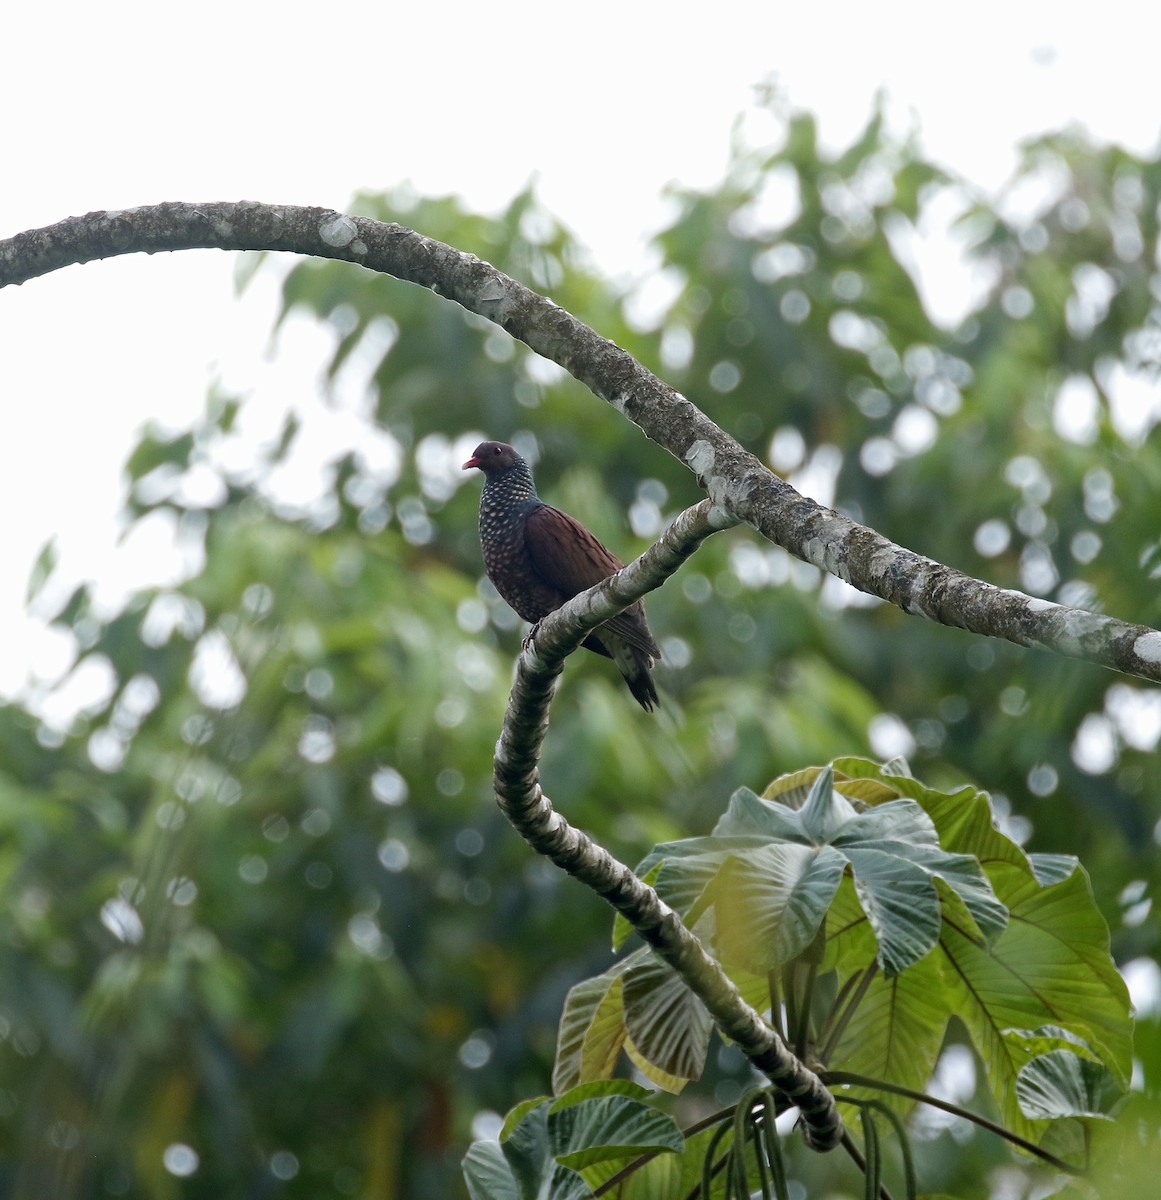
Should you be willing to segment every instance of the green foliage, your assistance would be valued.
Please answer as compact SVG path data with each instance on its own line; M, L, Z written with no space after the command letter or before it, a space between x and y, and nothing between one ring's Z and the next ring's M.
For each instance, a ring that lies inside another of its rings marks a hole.
M865 760L842 759L829 768L801 771L773 782L761 797L740 790L710 836L659 845L637 869L706 941L740 990L766 1011L802 1054L869 1098L888 1088L882 1099L907 1113L915 1106L904 1091L919 1092L931 1076L950 1021L957 1017L984 1066L986 1084L1006 1128L1026 1139L1060 1138L1050 1121L1104 1118L1126 1087L1132 1046L1127 991L1109 955L1107 928L1096 909L1082 869L1076 863L1036 862L993 826L987 796L971 788L941 794L893 767L885 770ZM620 1045L653 1083L674 1090L701 1074L711 1029L701 1002L687 998L679 1007L673 973L640 949L597 978L575 986L564 1009L554 1082L559 1090L611 1075Z
M536 459L540 485L626 559L698 494L690 476L570 380L499 331L421 290L334 263L301 263L285 277L283 316L310 317L331 332L324 413L295 409L269 431L242 398L213 394L194 429L144 434L126 469L127 521L174 530L191 571L107 614L80 585L54 615L91 699L66 730L43 723L32 700L0 707L0 1194L16 1196L441 1195L454 1193L473 1126L544 1090L565 995L582 978L566 1008L557 1075L591 1080L609 1073L621 1050L675 1088L700 1069L704 1083L672 1101L683 1125L737 1102L747 1069L701 1034L668 1040L659 1013L696 1032L700 1017L642 954L607 968L606 917L597 900L533 862L491 803L490 760L521 630L481 578L473 488L457 469L481 434L514 439ZM911 816L890 861L906 871L929 919L923 940L899 939L900 914L880 904L866 846L803 835L775 850L688 865L699 933L725 941L746 995L769 1004L768 964L786 964L798 997L811 976L869 980L847 1025L831 1027L830 1061L923 1087L945 1041L980 1047L982 1090L1035 1101L1007 1118L1040 1129L1046 1105L1105 1111L1089 1066L1053 1067L1060 1052L1128 1073L1123 994L1107 962L1106 921L1116 959L1157 958L1159 930L1148 909L1158 887L1155 691L1081 665L967 637L859 599L741 529L714 538L648 605L665 653L660 719L632 712L602 663L569 660L541 772L554 803L623 858L707 834L736 789L842 755L879 753L882 728L900 733L918 772L944 793L838 761L846 801ZM739 146L719 187L674 193L675 219L657 240L658 272L673 299L656 310L598 275L573 237L528 192L490 219L465 214L456 201L363 196L356 207L471 250L552 297L655 369L780 470L901 542L998 583L1157 625L1159 446L1150 391L1157 379L1159 163L1065 134L1038 140L998 205L949 179L877 116L844 152L822 148L809 115L791 115L775 147ZM1153 1181L1133 1164L1152 1151L1161 1044L1151 1015L1135 1047L1147 1093L1132 1093L1118 1122L1089 1121L1095 1158L1134 1195ZM910 266L912 247L949 212L974 264L962 317L935 319ZM915 1151L924 1186L974 1200L1009 1159L988 1140L926 1130ZM635 1173L624 1195L690 1194L713 1129ZM944 855L975 857L1010 921L998 932L980 882L922 857L930 826ZM791 1152L787 1169L815 1190L851 1195L851 1169ZM330 417L345 430L319 472L313 429ZM978 995L952 996L949 972L996 976ZM310 463L312 501L290 500L282 482ZM48 549L31 572L42 604L55 569ZM761 948L734 936L747 920L765 931ZM825 958L807 935L827 912ZM965 780L987 784L1003 834L977 792ZM1047 1006L1038 995L1076 987L1070 1003ZM500 1169L510 1161L495 1149L470 1152Z
M525 1102L510 1113L499 1141L474 1144L464 1161L465 1175L472 1200L516 1200L544 1196L572 1200L594 1195L593 1188L603 1183L627 1162L645 1155L682 1151L685 1140L671 1118L650 1107L648 1090L629 1082L612 1080L578 1087L553 1101L545 1099Z

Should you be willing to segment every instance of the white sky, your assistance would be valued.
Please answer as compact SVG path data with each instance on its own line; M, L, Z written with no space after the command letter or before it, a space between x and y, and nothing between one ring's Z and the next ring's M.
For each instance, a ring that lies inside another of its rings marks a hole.
M476 209L494 211L536 175L543 199L615 275L641 269L645 240L665 219L661 190L671 180L708 187L723 174L733 118L750 103L753 85L775 74L794 103L818 114L826 141L839 144L859 130L881 86L902 118L914 111L928 152L977 183L997 188L1011 170L1016 139L1074 121L1143 153L1154 150L1161 127L1155 56L1161 37L1161 8L1135 0L1110 0L1098 7L1032 1L951 6L913 3L791 5L720 0L711 6L624 2L560 6L543 3L394 5L387 0L318 6L214 1L191 5L66 3L8 6L0 78L0 237L86 211L172 200L248 199L342 207L355 189L383 189L408 179L424 194L459 193ZM67 578L95 578L111 603L130 586L156 579L173 560L163 536L146 537L129 552L114 553L123 463L135 430L151 416L177 427L201 410L210 379L259 392L273 414L312 391L328 342L297 326L273 365L265 360L275 297L272 283L239 306L232 297L233 258L213 251L87 264L0 292L0 389L7 421L0 443L0 488L5 546L0 575L0 692L64 666L61 647L23 616L23 597L34 556L55 535Z

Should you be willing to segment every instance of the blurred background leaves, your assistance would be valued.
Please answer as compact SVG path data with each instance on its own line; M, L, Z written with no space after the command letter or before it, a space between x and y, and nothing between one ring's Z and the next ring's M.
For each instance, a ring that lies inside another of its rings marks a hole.
M285 273L282 322L310 317L333 333L321 404L340 430L320 451L316 413L290 410L275 437L248 441L246 397L210 393L203 421L178 435L147 429L125 468L129 522L165 521L190 564L184 581L141 592L115 617L98 616L84 587L57 605L55 619L74 641L75 720L51 723L17 702L0 709L0 1191L13 1196L405 1196L455 1193L463 1148L515 1102L548 1089L557 1023L568 987L609 965L609 917L597 899L534 859L493 807L489 770L521 627L483 579L475 527L478 487L458 467L483 435L513 440L534 461L542 494L581 518L626 560L698 495L691 476L568 377L499 330L420 289L313 260ZM1158 625L1161 299L1158 240L1161 164L1066 132L1035 141L1003 197L987 200L944 174L875 115L842 154L821 151L810 114L785 112L777 145L735 145L728 175L710 192L678 191L648 279L609 282L529 189L492 218L406 192L358 196L351 211L402 222L482 257L551 297L652 367L795 484L907 546L1004 586ZM709 832L733 789L842 754L906 755L933 786L978 782L1027 849L1081 855L1121 962L1156 980L1159 791L1153 759L1161 732L1161 693L1098 669L927 625L858 595L742 529L715 537L648 605L664 653L659 717L635 712L604 662L569 661L542 767L548 793L569 818L632 862L659 841ZM987 1196L1008 1155L983 1139L931 1123L924 1186L966 1197ZM1157 1012L1140 1022L1137 1105L1157 1096L1161 1063ZM729 1103L747 1076L736 1054L711 1055L704 1103ZM924 278L925 245L949 236L965 256L951 282ZM801 1158L794 1169L841 1194L861 1184ZM322 459L322 475L295 491L296 463ZM49 548L33 570L35 592L53 575ZM241 273L277 269L253 256Z

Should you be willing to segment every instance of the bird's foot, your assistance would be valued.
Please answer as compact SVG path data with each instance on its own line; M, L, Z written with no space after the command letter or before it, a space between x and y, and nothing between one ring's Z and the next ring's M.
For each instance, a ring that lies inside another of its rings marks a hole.
M532 644L538 632L541 621L537 621L529 630L522 641L522 650L528 650Z

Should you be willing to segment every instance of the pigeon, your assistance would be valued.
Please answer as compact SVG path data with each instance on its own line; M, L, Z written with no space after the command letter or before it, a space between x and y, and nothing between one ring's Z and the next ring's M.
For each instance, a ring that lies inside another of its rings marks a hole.
M538 498L530 467L511 445L496 441L481 442L462 469L478 468L486 475L479 508L480 539L486 572L501 596L518 615L534 625L576 595L615 573L623 565L582 523ZM594 652L614 660L635 699L649 712L659 701L650 670L661 654L647 624L643 603L639 601L589 634L581 645Z

